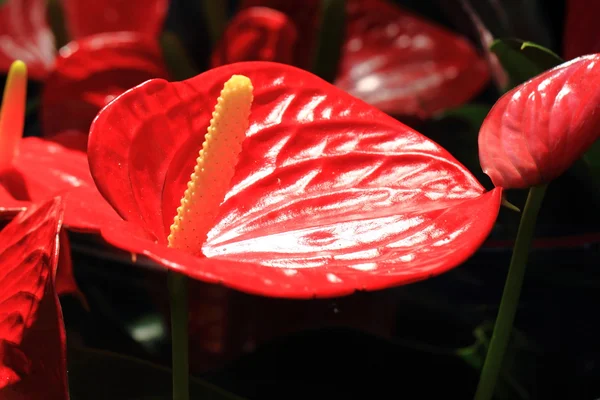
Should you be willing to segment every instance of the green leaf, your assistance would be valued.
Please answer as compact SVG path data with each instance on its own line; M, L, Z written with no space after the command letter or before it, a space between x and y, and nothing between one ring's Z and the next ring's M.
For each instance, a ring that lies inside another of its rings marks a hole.
M529 392L530 388L526 387L525 382L535 382L535 379L530 379L535 376L537 356L542 350L532 342L521 332L513 328L511 339L502 366L501 376L496 389L496 397L500 400L527 400L531 398ZM488 322L481 325L476 328L473 333L476 340L472 345L457 350L456 355L474 368L478 370L482 368L489 345L493 329L493 324Z
M69 348L69 386L72 400L94 400L98 399L125 400L170 400L172 395L171 384L171 373L169 369L142 360L105 351L86 348L73 348ZM190 386L190 395L192 399L213 400L243 400L242 398L227 392L201 380L191 379Z
M534 43L510 38L512 39L497 39L491 44L490 49L498 58L501 64L509 76L510 83L506 89L507 91L541 73L558 65L564 62L560 57L550 50Z
M320 12L321 16L318 35L318 39L313 69L314 73L323 79L332 83L337 72L345 30L345 0L321 0L321 8Z

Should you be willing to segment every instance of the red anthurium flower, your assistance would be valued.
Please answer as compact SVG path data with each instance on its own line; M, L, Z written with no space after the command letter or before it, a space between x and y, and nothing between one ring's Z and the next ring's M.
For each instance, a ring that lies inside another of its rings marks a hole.
M490 77L486 64L467 40L445 29L387 2L378 0L347 0L346 33L341 56L339 72L335 82L337 86L388 113L399 116L414 116L425 118L447 108L457 106L468 100L484 87ZM298 31L305 33L294 49L294 64L306 69L310 67L313 56L319 1L308 1L301 4L276 0L250 0L242 2L242 11L231 21L213 59L213 66L239 61L260 60L286 60L289 47L275 45L280 42L293 46L286 38L280 16L274 13L269 16L271 23L266 23L267 13L248 7L260 5L283 11L294 22ZM253 37L252 42L247 41L249 36ZM278 51L283 53L271 55Z
M185 81L171 83L154 79L122 94L100 112L91 127L88 151L91 170L99 190L126 221L105 225L101 235L115 246L150 258L167 267L197 279L268 296L296 297L339 296L358 290L372 290L424 279L459 265L473 253L489 234L500 207L501 189L486 192L473 176L441 147L387 115L305 71L283 64L263 62L248 62L222 66ZM248 76L254 88L250 116L247 120L248 82ZM241 94L227 87L218 96L225 82L240 82ZM243 139L237 164L231 153L239 141ZM218 139L221 132L237 134L235 138ZM229 172L233 177L229 183L222 179ZM210 134L204 142L210 122Z
M600 31L597 26L598 22L596 17L600 11L600 3L594 0L566 0L566 17L564 30L563 49L564 57L569 60L584 55L600 52Z
M104 0L100 1L76 0L61 0L64 8L68 31L73 39L79 39L87 36L105 32L134 31L152 37L157 37L161 30L168 10L168 0Z
M94 35L70 43L62 48L57 59L55 68L46 81L43 89L41 117L44 136L57 140L62 139L60 143L86 151L87 141L76 142L78 135L72 135L68 132L88 132L92 121L102 107L124 91L151 78L166 78L168 74L158 42L134 32L113 32Z
M29 67L31 76L35 79L43 79L51 69L54 61L55 49L53 35L46 21L46 0L6 0L0 7L0 35L2 39L0 43L0 68L7 72L11 64L16 59L23 60Z
M67 389L65 334L61 311L55 288L55 278L57 269L59 241L58 239L62 221L63 203L61 198L57 197L47 201L30 206L27 210L21 213L0 232L0 398L8 400L35 399L64 400L69 398Z
M21 139L23 127L27 79L25 65L18 60L11 67L5 89L0 117L0 219L9 218L30 205L31 202L37 202L58 194L64 194L66 203L65 224L69 229L86 232L98 232L100 221L121 219L105 201L97 190L90 174L87 157L83 152L69 149L59 144L33 137ZM69 253L70 248L66 235L63 233L62 248L57 279L57 290L59 294L76 294L85 302L75 283L72 273L72 265Z
M36 202L54 195L69 192L66 196L65 225L74 230L88 232L98 231L99 221L106 219L118 219L118 217L98 192L90 174L86 154L79 151L71 150L59 144L34 137L21 138L23 128L27 78L25 65L18 60L11 68L5 89L0 118L0 189L0 204L3 208L4 217L16 214L29 202Z
M482 168L497 187L508 188L525 188L549 182L563 173L594 143L600 133L600 92L595 84L600 78L600 55L596 54L578 58L560 65L533 78L508 92L497 101L482 124L479 136L479 155Z

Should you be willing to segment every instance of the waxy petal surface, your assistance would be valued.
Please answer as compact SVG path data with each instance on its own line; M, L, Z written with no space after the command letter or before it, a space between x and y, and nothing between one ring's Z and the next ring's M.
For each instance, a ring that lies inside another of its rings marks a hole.
M101 108L124 91L152 78L166 78L168 75L158 42L154 39L144 37L134 32L111 32L91 36L70 43L62 48L57 59L55 68L47 80L42 92L42 126L44 135L50 137L69 131L88 132L92 121Z
M445 109L457 106L467 101L483 89L489 79L487 64L477 53L474 47L464 38L444 28L381 0L348 0L347 33L340 63L340 68L335 85L388 113L399 116L414 116L425 118Z
M156 38L162 30L168 7L168 0L107 0L97 1L75 0L62 0L68 30L73 40L100 33L126 31L138 32L146 36Z
M294 63L295 46L297 45L298 33L292 21L282 12L264 7L252 7L241 11L230 20L221 40L212 56L212 66L217 66L244 61L270 61L290 64Z
M127 221L102 228L102 234L110 243L132 252L146 255L162 264L200 280L222 283L245 291L272 296L299 297L346 295L358 289L378 289L431 277L460 264L478 248L490 232L499 209L501 190L486 193L476 179L444 149L391 117L305 71L278 63L251 62L225 65L183 82L150 81L128 91L102 110L91 127L88 151L91 170L100 192ZM206 257L196 257L165 246L168 229L192 171L218 95L224 82L236 73L250 77L255 90L249 128L231 188L221 206L218 218L202 250Z
M531 79L508 92L498 100L482 124L479 135L479 155L482 168L497 187L507 188L525 188L549 182L563 173L593 144L600 134L600 91L597 84L600 80L600 55L588 55L562 64Z
M46 77L53 65L56 50L52 33L46 21L46 0L6 0L0 7L0 68L7 73L12 62L18 59L26 63L29 75L33 78L40 80Z
M99 232L100 222L109 222L113 220L121 220L118 216L97 190L90 174L86 153L65 148L59 144L33 137L21 139L18 156L14 160L12 169L0 173L0 207L4 208L3 213L14 214L27 205L30 201L36 202L58 194L65 194L65 226L73 230L87 232Z
M37 399L64 400L69 398L67 389L65 336L62 314L54 286L57 269L59 243L58 238L61 227L63 211L63 201L58 197L42 203L30 206L27 210L20 214L0 232L0 349L0 396L6 400Z

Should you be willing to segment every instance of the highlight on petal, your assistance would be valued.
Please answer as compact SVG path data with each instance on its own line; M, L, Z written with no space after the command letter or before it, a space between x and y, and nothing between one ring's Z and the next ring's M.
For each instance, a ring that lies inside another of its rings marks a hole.
M443 148L384 113L303 70L283 64L263 62L247 62L215 68L186 81L169 83L162 80L150 80L118 97L101 111L91 127L88 150L91 172L100 191L125 220L102 228L102 237L117 247L152 258L161 264L199 280L222 283L236 289L269 296L290 297L337 296L360 290L373 290L412 282L434 276L462 263L481 245L493 227L501 202L501 189L486 193L474 177ZM211 117L211 110L225 81L237 74L247 76L255 86L249 127L232 183L202 250L202 258L165 245L170 225L193 168Z
M65 194L66 209L65 214L65 226L73 230L85 232L99 232L100 223L113 220L121 219L106 202L97 190L90 174L86 153L68 149L57 143L33 137L29 137L21 140L19 148L19 155L15 158L12 169L0 173L0 214L7 213L13 215L31 202L36 202L58 194Z
M497 187L508 188L524 188L550 182L569 168L596 140L600 134L600 91L596 82L600 82L600 55L596 54L578 58L562 64L533 78L508 92L498 100L482 124L479 135L479 155L482 168Z
M566 0L566 14L563 39L563 57L568 60L584 55L600 52L600 31L597 16L600 11L600 2L593 0Z
M156 39L162 29L168 8L168 0L108 0L98 1L62 0L68 32L73 39L80 39L88 36L107 32L130 31L139 33Z
M11 167L14 158L17 154L18 146L23 134L23 130L25 119L25 114L27 83L27 66L21 61L16 61L11 64L7 78L2 99L2 105L0 111L0 171L3 171Z
M55 48L53 35L46 21L46 0L6 0L0 7L0 67L4 71L8 71L13 60L21 60L28 66L30 77L40 80L46 77L53 65L55 54Z
M482 90L490 78L486 61L478 55L474 47L464 38L446 29L382 0L348 0L347 31L338 77L334 83L342 89L390 114L398 116L414 116L425 118L445 109L461 105Z
M55 68L48 78L42 91L41 121L44 136L53 137L59 133L71 131L88 132L91 122L101 108L124 91L151 78L168 78L168 73L157 41L134 32L112 32L90 36L70 43L60 49Z
M65 336L62 314L54 286L58 259L58 234L61 228L63 208L62 198L59 197L31 206L19 215L0 232L0 337L0 394L3 399L34 399L65 400L69 398L67 386Z
M267 7L252 7L239 11L229 22L221 40L212 56L211 62L214 67L242 61L269 61L293 64L298 37L298 33L292 21L282 12Z

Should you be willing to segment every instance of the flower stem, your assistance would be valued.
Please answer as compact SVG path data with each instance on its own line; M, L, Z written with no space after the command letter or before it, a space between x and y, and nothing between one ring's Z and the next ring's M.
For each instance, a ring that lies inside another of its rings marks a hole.
M228 12L227 1L223 0L202 0L202 4L204 9L205 22L208 27L210 36L213 46L217 43L226 27L228 16Z
M548 185L539 185L531 188L523 211L504 289L490 344L483 367L474 400L488 400L492 399L512 329L524 277L526 265L535 227L536 220Z
M330 83L334 81L337 72L345 31L345 0L321 0L321 6L320 13L321 17L318 35L318 40L313 68L313 73Z
M173 392L173 400L189 400L189 393L188 330L188 278L176 272L168 270L167 277L171 307L171 324L172 358Z

